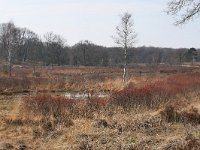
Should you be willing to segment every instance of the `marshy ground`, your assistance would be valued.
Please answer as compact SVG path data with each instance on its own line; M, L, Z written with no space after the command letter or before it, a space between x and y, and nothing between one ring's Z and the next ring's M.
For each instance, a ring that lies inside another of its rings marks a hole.
M0 149L36 149L63 150L67 149L90 150L103 149L107 150L120 149L118 150L146 149L175 150L184 149L188 150L193 149L200 149L200 75L198 67L167 67L161 66L149 69L149 67L140 66L139 69L130 69L129 74L129 85L123 89L121 81L121 68L100 68L80 67L76 68L64 67L56 67L52 70L48 68L37 68L38 75L33 75L30 67L15 68L13 77L9 78L5 73L1 72L0 121ZM76 91L80 92L84 90L91 92L108 92L112 95L108 97L91 97L86 100L75 100L62 96L62 92ZM24 73L20 75L20 70Z

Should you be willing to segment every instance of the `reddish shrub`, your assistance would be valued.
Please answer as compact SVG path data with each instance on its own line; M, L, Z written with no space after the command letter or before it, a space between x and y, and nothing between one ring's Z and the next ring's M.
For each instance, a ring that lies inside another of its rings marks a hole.
M50 114L57 115L62 114L65 109L68 110L70 109L76 104L74 100L70 99L67 99L63 96L52 96L48 94L40 94L32 96L23 98L26 105L30 110L34 111L34 113L42 113L44 115Z
M47 94L37 94L37 95L26 97L24 99L24 110L25 114L45 117L47 121L48 119L53 117L53 119L57 122L63 122L66 118L70 118L72 119L82 117L88 118L92 118L94 113L100 111L100 110L105 108L105 107L108 103L109 99L108 98L104 98L92 97L88 100L87 101L81 100L68 99L62 96L54 96Z
M3 91L6 89L7 90L9 89L11 91L13 90L18 91L23 90L27 90L29 89L31 85L31 81L27 78L25 77L21 78L9 77L11 78L2 77L4 78L0 78L0 86L1 84L0 90Z
M174 96L179 93L185 94L188 91L192 91L200 88L200 73L189 73L185 74L179 74L173 75L162 81L158 81L154 83L148 84L142 87L137 88L132 85L130 85L126 87L122 90L121 91L113 92L112 97L112 103L118 105L122 106L125 108L130 108L134 106L143 106L152 108L160 105L167 102L169 100Z
M96 97L92 97L88 100L88 104L101 107L104 107L108 104L110 100L107 98Z
M76 103L74 100L68 99L62 96L53 96L46 94L38 94L38 95L27 97L24 98L24 103L23 108L25 115L27 115L31 117L39 116L41 119L41 121L40 121L43 125L48 124L52 124L52 126L58 124L65 124L63 125L68 126L72 125L71 115L70 113L73 108L76 104Z

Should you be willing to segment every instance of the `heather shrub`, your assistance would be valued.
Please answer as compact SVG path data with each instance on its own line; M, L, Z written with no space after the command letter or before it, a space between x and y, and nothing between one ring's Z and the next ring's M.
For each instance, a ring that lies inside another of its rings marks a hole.
M174 106L170 105L168 106L166 106L164 110L160 112L160 116L161 114L162 121L169 122L179 122L180 118L180 116Z
M148 83L142 87L136 87L132 84L129 85L122 90L114 92L113 93L111 97L112 101L110 103L116 105L121 106L125 109L133 108L135 107L139 107L156 108L165 104L178 94L183 94L184 96L187 92L192 91L198 91L200 87L200 73L188 73L186 74L178 74L172 75L166 79L161 81L157 81L153 83Z
M71 119L72 118L70 113L73 108L75 105L76 104L74 100L68 99L62 96L53 96L46 94L38 94L38 95L27 97L24 98L23 103L22 113L24 118L28 119L32 119L32 120L36 119L42 126L42 127L47 128L47 127L53 130L57 125L62 125L67 127L73 125L73 123Z
M144 107L153 108L157 107L163 102L167 101L168 97L169 99L171 95L169 93L165 93L164 91L165 90L161 88L160 83L156 83L158 84L147 85L141 88L137 88L135 87L129 86L120 91L114 92L112 95L112 100L111 104L121 106L126 109L137 107Z
M73 109L70 110L70 114L73 118L77 119L75 118L85 118L92 119L94 118L94 114L97 113L97 114L101 113L101 111L105 112L106 109L108 104L109 104L109 98L92 97L88 98L90 99L84 100L77 100L76 98L76 104L73 108Z
M191 109L183 111L178 111L175 106L169 105L170 106L166 106L164 110L160 112L161 117L163 121L168 122L180 122L180 123L196 125L200 124L200 115L198 111L199 110L193 107Z
M104 109L105 110L107 103L108 105L109 100L108 98L104 98L92 97L86 101L82 100L69 99L64 97L65 96L54 96L47 94L37 94L37 95L25 97L23 100L23 105L22 109L23 117L30 120L35 118L37 118L35 119L44 125L48 124L50 126L49 122L53 122L50 124L57 124L62 125L69 126L72 124L70 120L83 117L86 118L92 118L94 117L94 113L98 112Z
M183 122L186 123L190 123L194 125L200 124L200 115L198 111L199 110L193 107L188 111L184 111L179 114L182 119Z
M6 90L7 91L22 91L27 90L29 89L31 85L31 81L26 77L21 78L9 77L11 78L2 77L1 79L0 77L0 82L1 88L0 86L0 91L4 91L3 92Z
M110 99L108 98L95 97L91 97L91 98L87 100L84 106L84 109L83 109L81 114L85 114L85 115L81 117L90 118L92 119L93 118L95 113L100 114L103 110L104 114L105 114L108 107L107 107L110 101Z
M88 99L88 103L86 104L98 107L103 107L107 106L108 102L109 104L110 99L105 97L106 98L96 97L90 97L92 98Z
M87 118L93 118L94 113L98 112L105 109L110 99L108 98L91 97L90 99L86 100L69 99L63 96L54 96L47 94L37 94L37 95L25 97L23 100L23 107L22 109L24 113L25 118L30 118L33 116L37 116L37 118L43 119L42 123L46 121L43 120L53 120L55 124L62 124L66 122L65 120L70 119L74 119L82 117Z

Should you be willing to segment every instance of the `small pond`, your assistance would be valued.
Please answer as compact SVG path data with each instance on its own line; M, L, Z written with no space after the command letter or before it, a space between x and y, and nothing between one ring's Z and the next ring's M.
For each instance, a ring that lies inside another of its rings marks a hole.
M67 98L80 99L86 99L92 97L98 97L102 98L110 96L110 93L106 92L98 92L94 93L84 92L67 92L63 95Z

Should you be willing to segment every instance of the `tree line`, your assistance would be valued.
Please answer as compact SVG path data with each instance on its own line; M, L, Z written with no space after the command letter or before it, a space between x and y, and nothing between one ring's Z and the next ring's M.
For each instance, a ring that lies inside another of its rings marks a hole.
M6 60L9 64L18 63L16 64L25 63L29 63L35 65L60 65L83 66L110 66L123 65L124 61L124 55L123 48L117 47L106 47L97 45L87 40L81 41L72 46L68 46L65 39L61 36L53 33L53 32L46 33L42 38L34 32L26 28L17 27L13 22L9 22L0 24L0 60ZM190 50L185 48L179 49L166 48L154 47L144 47L130 48L127 51L127 61L128 65L142 63L157 65L162 63L169 64L181 64L184 62L190 62L195 59L195 61L200 61L197 53L195 55Z

